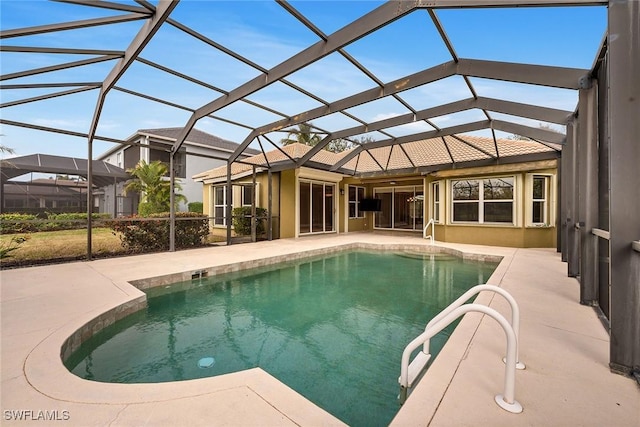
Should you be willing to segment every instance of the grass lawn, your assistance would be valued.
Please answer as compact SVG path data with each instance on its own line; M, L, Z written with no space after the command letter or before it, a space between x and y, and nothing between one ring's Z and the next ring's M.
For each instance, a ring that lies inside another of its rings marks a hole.
M34 261L61 258L85 256L87 249L87 233L85 228L77 230L69 230L29 233L0 235L0 243L4 246L8 244L12 237L17 236L28 237L27 241L20 245L18 249L10 253L10 257L2 260L3 264L23 263L27 261ZM102 254L113 254L125 252L118 237L114 235L110 229L104 228L94 228L92 234L92 252L97 255Z
M0 235L0 247L6 247L13 237L25 237L29 239L21 244L18 249L10 252L10 257L0 259L0 266L4 267L21 266L40 264L49 260L68 260L85 257L87 250L87 243L86 228L76 230L67 230L43 232L11 234ZM119 237L113 234L112 230L108 228L94 228L92 232L92 252L95 257L102 257L113 255L123 255L129 253L122 247ZM224 241L225 239L211 235L207 239L208 244Z

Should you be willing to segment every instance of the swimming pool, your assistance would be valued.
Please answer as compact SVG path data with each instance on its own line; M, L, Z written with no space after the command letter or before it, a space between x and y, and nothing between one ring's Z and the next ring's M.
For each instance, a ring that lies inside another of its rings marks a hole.
M397 401L400 354L406 344L423 330L428 320L473 285L485 282L497 264L463 260L452 256L358 251L352 251L321 258L316 258L154 288L148 291L148 309L129 316L103 330L88 340L65 363L77 376L96 381L132 383L174 381L219 375L259 366L315 403L351 425L387 425L399 408ZM440 350L451 328L431 342L434 350Z

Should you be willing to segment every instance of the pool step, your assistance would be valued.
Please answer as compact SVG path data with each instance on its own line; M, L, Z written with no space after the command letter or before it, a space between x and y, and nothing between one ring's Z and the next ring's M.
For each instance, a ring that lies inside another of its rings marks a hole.
M412 387L414 382L420 375L423 371L431 358L431 354L427 354L422 351L420 351L409 365L408 368L408 388Z

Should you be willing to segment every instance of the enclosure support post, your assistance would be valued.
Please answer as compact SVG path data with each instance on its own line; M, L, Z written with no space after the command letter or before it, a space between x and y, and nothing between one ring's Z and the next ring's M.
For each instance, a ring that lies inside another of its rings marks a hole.
M93 153L92 146L92 138L88 138L87 159L87 260L90 261L92 260L92 221L93 199L93 195L92 188L93 184L92 173L93 173L92 169L92 157Z
M576 158L577 156L577 132L575 119L567 125L567 145L563 153L563 159L566 155L565 172L565 191L566 221L567 252L568 276L575 277L579 275L579 241L576 228L578 221L578 198L576 189L578 166Z
M256 167L254 164L252 167L252 190L251 213L251 241L255 243L257 239L256 226L257 222L256 213Z
M117 209L118 205L117 194L117 180L114 176L113 186L114 184L113 195L114 200L113 207L113 218L116 218L117 216Z
M227 235L227 245L231 245L231 237L232 215L232 194L231 171L231 161L227 160L227 171L225 203L225 220Z
M4 213L5 200L5 196L4 187L5 182L4 178L0 177L0 214Z
M557 169L558 167L557 178L557 186L555 190L557 195L556 214L556 249L558 253L561 253L562 261L566 261L564 258L564 244L563 229L562 225L564 217L564 207L563 203L565 195L563 191L563 166L562 155L558 158Z
M272 219L273 221L272 212L272 190L273 192L272 183L272 174L271 169L268 169L268 213L267 211L268 219L268 233L267 237L270 242L273 237L273 228Z
M579 220L580 228L578 233L580 244L580 303L586 305L597 305L598 298L597 273L598 264L597 247L597 237L593 236L591 230L598 227L598 142L597 81L593 80L589 88L581 89L579 93L578 140L576 158L578 164L577 185L579 204Z
M632 241L640 239L640 198L637 193L640 186L640 173L638 169L640 156L640 145L638 139L640 132L640 83L640 19L640 2L636 0L609 1L608 14L608 49L609 116L610 168L610 229L611 318L610 368L615 372L640 376L640 285L640 253L633 250Z
M170 152L170 224L169 237L170 235L169 249L171 252L175 252L175 175L174 152Z

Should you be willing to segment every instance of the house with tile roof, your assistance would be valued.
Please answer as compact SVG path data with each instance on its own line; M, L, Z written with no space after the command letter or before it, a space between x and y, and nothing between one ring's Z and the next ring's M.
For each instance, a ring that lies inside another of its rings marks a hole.
M420 140L392 146L373 146L368 150L366 144L340 153L319 150L305 162L298 161L311 155L312 147L296 143L246 158L231 165L232 189L229 199L233 207L257 205L268 210L274 238L299 237L315 234L378 230L394 232L423 233L431 218L435 226L427 229L438 241L518 247L555 247L558 198L558 161L561 153L560 146L532 141L488 138L465 135ZM194 180L203 184L204 213L211 217L212 233L226 234L227 169L224 165L193 176Z
M211 168L226 164L227 157L238 147L237 143L220 138L216 136L197 129L192 129L174 160L177 181L182 187L181 193L187 198L187 202L202 202L202 189L200 184L192 180L191 176ZM98 159L122 168L126 170L135 167L140 160L144 160L148 163L159 160L168 165L170 160L170 149L183 128L140 129L127 139L127 145L122 144L102 154ZM137 194L124 195L122 190L125 184L120 182L114 190L113 185L104 187L98 192L95 203L100 212L115 213L115 216L130 215L137 212L139 198ZM259 152L250 148L239 159L255 154ZM179 210L183 211L187 210L187 204L181 203Z

